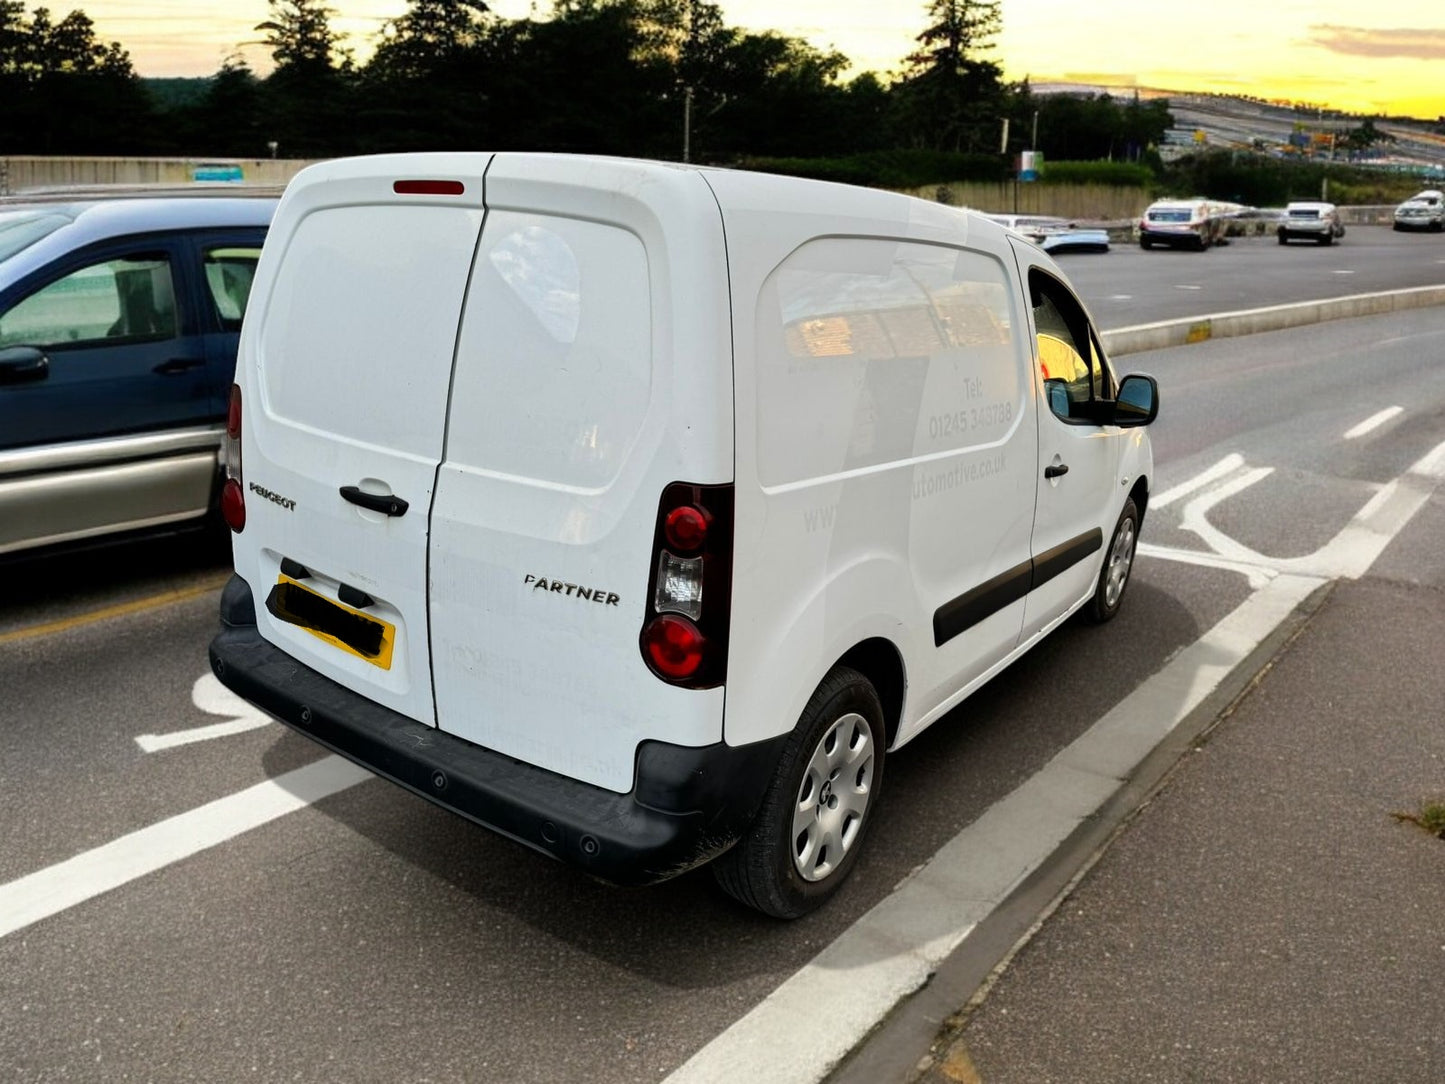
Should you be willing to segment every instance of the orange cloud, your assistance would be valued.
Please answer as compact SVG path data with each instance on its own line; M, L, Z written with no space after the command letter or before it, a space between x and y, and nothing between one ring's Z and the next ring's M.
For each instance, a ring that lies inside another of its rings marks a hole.
M1338 26L1326 24L1311 26L1309 44L1346 55L1383 58L1395 57L1428 60L1445 58L1445 29L1378 29Z

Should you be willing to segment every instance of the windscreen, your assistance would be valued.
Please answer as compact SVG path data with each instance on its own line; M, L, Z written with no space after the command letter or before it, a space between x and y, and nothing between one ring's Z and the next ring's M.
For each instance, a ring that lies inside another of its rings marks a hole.
M49 234L72 221L69 215L49 209L0 212L0 264Z

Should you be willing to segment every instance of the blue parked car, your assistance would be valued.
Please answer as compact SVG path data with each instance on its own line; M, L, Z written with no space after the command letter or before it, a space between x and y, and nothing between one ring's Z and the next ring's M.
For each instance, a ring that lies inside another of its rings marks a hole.
M216 503L222 441L241 324L254 271L276 203L274 198L195 196L87 199L70 202L0 202L0 555L32 548L203 520Z

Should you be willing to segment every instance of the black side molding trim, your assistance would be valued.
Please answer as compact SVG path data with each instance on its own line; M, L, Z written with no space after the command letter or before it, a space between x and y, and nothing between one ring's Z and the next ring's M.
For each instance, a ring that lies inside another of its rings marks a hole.
M1051 580L1100 549L1102 545L1102 530L1095 528L1008 570L946 603L935 612L933 623L936 648L940 646Z
M933 618L935 646L940 646L995 613L1027 595L1031 588L1033 569L1033 561L1027 561L962 594L938 609Z
M1031 589L1041 586L1102 548L1102 531L1097 528L1036 556L1033 560L1034 570Z

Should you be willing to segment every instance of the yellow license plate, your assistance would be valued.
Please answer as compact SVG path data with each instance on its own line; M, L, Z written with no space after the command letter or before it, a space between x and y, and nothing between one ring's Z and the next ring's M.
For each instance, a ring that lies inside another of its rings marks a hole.
M330 599L282 574L266 599L266 608L277 619L304 629L320 639L385 670L390 668L395 639L395 627L391 624Z

